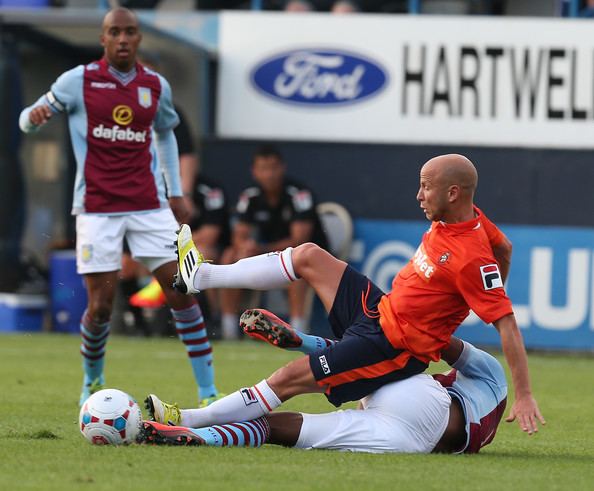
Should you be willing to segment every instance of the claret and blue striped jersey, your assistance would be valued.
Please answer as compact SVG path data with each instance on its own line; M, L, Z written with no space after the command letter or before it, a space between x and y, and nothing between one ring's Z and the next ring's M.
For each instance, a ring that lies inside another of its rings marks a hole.
M467 440L464 448L458 451L466 453L476 453L484 446L490 443L493 439L506 406L507 398L507 384L505 374L502 366L494 357L468 343L464 342L464 348L459 358L453 365L453 369L447 374L432 375L451 395L460 401L465 415Z
M169 196L181 196L178 155L173 129L180 121L173 107L170 86L161 75L139 64L129 73L118 72L103 59L85 66L81 65L62 74L51 87L51 90L21 114L20 125L25 132L35 131L36 127L29 122L29 111L39 104L48 104L54 112L67 112L72 143L77 164L73 204L73 213L118 214L152 210L167 207L166 184Z

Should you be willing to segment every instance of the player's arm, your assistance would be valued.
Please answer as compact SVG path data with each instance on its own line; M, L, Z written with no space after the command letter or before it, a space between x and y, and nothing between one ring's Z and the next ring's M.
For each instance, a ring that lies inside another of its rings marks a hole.
M72 112L76 107L82 96L83 67L79 66L62 74L52 85L49 91L43 95L33 104L23 109L19 118L19 126L23 132L28 133L34 132L44 125L52 118L54 114L65 112Z
M475 347L471 343L452 337L449 346L442 351L442 359L464 376L473 379L481 379L488 383L492 390L496 393L498 401L503 400L507 395L507 384L504 370L498 360L488 353Z
M313 222L309 220L296 220L291 223L290 228L290 235L286 238L272 243L266 244L262 252L279 251L286 249L288 247L295 247L311 240L313 232L314 226Z
M185 203L189 213L190 219L193 218L196 212L193 196L199 165L198 155L196 153L189 127L184 116L182 111L176 110L179 119L179 123L174 130L175 135L178 145L182 190Z
M181 224L189 220L189 213L183 198L183 194L181 182L178 147L174 132L174 128L179 124L179 118L173 106L171 88L168 82L160 75L158 75L161 85L161 92L153 125L156 137L156 143L160 166L163 172L167 186L169 201L172 211L177 219Z
M530 435L538 430L537 421L545 425L545 420L541 414L536 401L532 395L528 366L527 357L522 337L513 314L509 314L497 320L493 323L500 334L503 351L511 372L515 395L515 400L509 415L506 419L507 423L517 419L521 429Z
M462 352L464 347L464 343L458 338L452 336L449 344L446 348L441 351L441 358L447 363L451 366L458 360Z
M202 249L211 249L215 248L219 240L221 233L221 228L219 225L211 224L205 224L198 229L194 231L192 235L195 243Z
M254 239L255 226L248 222L242 221L240 220L235 223L232 230L231 243L236 252L239 257L247 257L259 254L263 251Z
M180 223L184 223L188 221L189 215L187 208L184 202L179 169L179 160L177 143L172 129L165 129L167 130L155 131L157 151L161 168L163 172L167 186L170 207L175 217Z
M505 283L509 274L511 264L512 248L512 244L510 240L503 234L502 234L500 243L495 244L491 243L492 250L499 267L503 282Z
M198 156L194 153L183 153L179 155L179 159L181 178L181 183L184 200L190 216L190 218L194 216L195 212L195 206L192 199L194 183L195 183L198 164Z
M512 250L512 243L507 237L494 223L490 221L486 215L482 214L481 222L486 232L495 258L498 263L503 282L505 283L509 274L511 264Z
M208 186L201 184L197 186L196 191L202 195L201 226L197 229L193 231L193 236L194 242L207 252L210 257L217 257L217 246L225 229L228 225L229 218L227 212L227 203L225 194L222 188Z

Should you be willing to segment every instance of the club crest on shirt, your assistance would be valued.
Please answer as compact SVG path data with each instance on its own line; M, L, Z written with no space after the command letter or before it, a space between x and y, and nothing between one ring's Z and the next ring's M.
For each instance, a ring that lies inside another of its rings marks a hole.
M149 88L143 87L138 87L138 101L140 106L146 108L147 108L151 107L152 103L152 98L151 91Z
M449 260L451 253L446 251L441 255L439 259L439 263L442 264L446 263Z
M503 287L503 282L500 274L499 269L497 264L489 264L480 267L483 284L485 290L489 290Z
M90 262L93 256L93 248L92 244L83 244L81 248L81 257L82 261L86 263Z

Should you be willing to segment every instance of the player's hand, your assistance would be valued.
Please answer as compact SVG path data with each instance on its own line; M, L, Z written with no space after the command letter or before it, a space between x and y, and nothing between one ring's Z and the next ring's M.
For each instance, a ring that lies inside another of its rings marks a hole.
M547 423L546 422L541 414L536 401L531 395L529 395L516 399L506 420L506 422L512 422L517 419L519 425L522 430L530 435L534 433L538 432L537 420L543 425Z
M249 257L257 255L261 253L261 249L257 242L251 238L241 242L237 248L239 257Z
M196 213L196 208L193 200L190 196L184 195L183 200L187 210L188 210L188 221L190 221L195 217Z
M187 223L189 219L189 213L184 201L183 197L172 197L168 199L172 211L175 217L179 223Z
M53 115L53 113L48 105L44 104L34 107L29 114L29 119L32 124L36 126L40 126L47 123Z

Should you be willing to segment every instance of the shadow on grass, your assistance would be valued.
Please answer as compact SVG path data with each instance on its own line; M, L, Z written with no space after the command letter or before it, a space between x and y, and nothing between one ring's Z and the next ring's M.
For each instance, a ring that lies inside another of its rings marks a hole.
M4 438L13 439L40 440L57 440L62 438L51 431L43 429L44 430L30 431L22 431L8 430L2 435Z
M516 450L514 451L491 451L478 455L483 455L493 461L502 460L516 460L520 459L525 460L537 460L541 462L549 461L553 463L557 464L563 461L569 463L575 463L582 462L592 464L592 455L590 454L586 455L583 453L563 451L552 449L540 452L532 448L530 452L523 453Z

